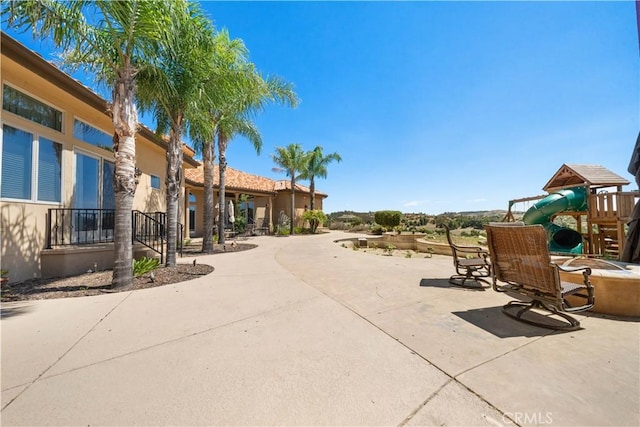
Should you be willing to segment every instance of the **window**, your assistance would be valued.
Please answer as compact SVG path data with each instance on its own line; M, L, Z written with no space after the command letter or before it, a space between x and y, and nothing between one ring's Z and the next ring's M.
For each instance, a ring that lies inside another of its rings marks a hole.
M38 145L38 200L52 202L61 202L61 154L62 146L59 144L45 138L40 137Z
M88 124L77 119L74 119L73 137L98 147L109 151L113 151L113 136L106 133Z
M160 177L155 175L151 175L150 178L151 183L151 187L155 189L159 189L161 188L161 184Z
M3 124L1 194L2 198L25 200L34 200L48 202L61 202L61 165L62 145L43 137L37 138L34 134ZM36 188L32 188L34 183Z
M62 132L62 112L31 97L7 85L3 85L3 109L39 124L58 131Z

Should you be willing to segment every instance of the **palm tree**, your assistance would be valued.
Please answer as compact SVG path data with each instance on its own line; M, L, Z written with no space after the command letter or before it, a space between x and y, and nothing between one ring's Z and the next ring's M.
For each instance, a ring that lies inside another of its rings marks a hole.
M18 29L32 28L34 36L42 40L52 36L55 45L65 52L64 61L69 67L84 70L92 74L99 81L112 87L111 113L115 130L113 151L115 159L114 185L115 197L114 249L115 257L112 286L118 288L130 287L133 279L132 262L132 229L131 214L136 187L135 170L135 137L138 127L138 116L135 100L142 90L136 92L136 81L140 73L152 67L156 52L167 35L172 33L175 13L179 5L173 2L138 0L116 1L95 1L17 0L2 3L2 14L9 26Z
M272 160L283 169L286 175L290 177L291 193L291 211L290 234L294 234L295 210L295 190L296 180L300 178L302 172L305 170L308 163L308 154L304 152L300 145L301 144L290 144L286 147L276 147L276 154L272 154Z
M225 195L226 153L227 145L235 135L240 135L245 137L252 143L258 155L263 144L259 133L253 122L247 116L262 111L267 102L275 102L293 107L296 107L299 101L291 84L278 77L271 76L265 79L256 71L253 64L248 63L236 74L236 91L230 101L220 110L217 127L219 162L219 185L220 201L219 224L224 224L225 210ZM219 235L218 239L219 243L224 243L224 230L222 226L218 229Z
M204 207L203 220L204 224L202 253L213 253L214 203L214 159L215 137L219 124L223 118L221 111L225 109L222 106L231 104L237 97L238 91L238 72L246 63L247 50L241 39L230 39L227 31L223 30L215 34L212 68L205 89L210 100L211 109L204 120L190 127L191 138L195 143L198 150L202 152L203 158L204 188ZM223 122L223 127L227 127Z
M219 153L219 200L218 239L218 243L225 243L224 223L226 210L225 190L226 186L225 177L227 164L226 157L226 149L228 144L235 135L240 135L246 137L253 145L259 155L262 145L262 139L257 128L253 122L240 115L221 116L217 124L218 151Z
M210 109L210 100L205 89L213 69L213 59L215 48L215 41L212 23L204 14L199 4L181 0L170 1L181 12L174 15L174 30L166 36L166 42L157 53L157 67L139 79L146 89L143 106L153 110L158 124L158 133L169 131L167 154L166 195L167 247L166 266L175 266L178 237L177 231L179 200L181 190L183 157L182 144L182 136L192 125L198 127L200 131L213 133L213 125L208 127L201 124L208 119L207 113Z
M204 225L202 249L202 253L213 253L213 208L207 208L213 206L214 184L214 175L213 171L215 156L215 142L212 140L205 142L205 139L201 137L198 130L192 129L195 127L192 126L191 138L194 143L196 151L202 155L202 159L204 178L204 196L203 201L205 208L203 214Z
M301 175L301 179L308 179L310 182L310 195L311 199L310 204L310 210L314 210L315 194L315 177L326 178L327 174L327 165L333 161L339 162L342 160L340 156L337 152L332 153L326 156L323 155L323 148L320 146L316 146L314 150L308 153L308 163L305 169Z

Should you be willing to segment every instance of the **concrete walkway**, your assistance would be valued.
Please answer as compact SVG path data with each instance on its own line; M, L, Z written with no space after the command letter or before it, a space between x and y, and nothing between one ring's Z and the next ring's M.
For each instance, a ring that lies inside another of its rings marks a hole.
M213 274L184 283L144 290L90 297L2 304L2 425L439 425L511 425L640 426L640 319L615 319L589 314L579 316L584 330L561 334L522 324L502 315L500 308L509 298L492 291L472 291L450 286L446 280L453 270L451 258L442 255L427 259L376 256L341 247L332 240L355 236L334 232L326 235L251 238L259 247L250 251L197 257L197 261L215 266Z

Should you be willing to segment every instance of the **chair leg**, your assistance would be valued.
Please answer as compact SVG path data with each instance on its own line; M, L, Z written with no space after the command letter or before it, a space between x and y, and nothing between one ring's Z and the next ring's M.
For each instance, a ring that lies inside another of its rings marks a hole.
M469 289L484 289L492 285L482 277L486 277L482 275L475 275L473 274L475 270L468 269L465 275L459 274L452 275L449 279L449 283L457 286L462 287ZM474 285L464 283L468 280L477 283ZM479 282L485 282L488 286L484 286Z
M512 301L503 306L503 313L516 320L536 326L548 329L567 331L571 331L580 329L580 322L576 319L566 313L561 312L552 307L546 305L540 301L535 300L530 302ZM535 308L542 309L560 317L567 321L567 323L557 324L556 325L547 323L539 322L522 317L526 313ZM522 308L515 313L513 313L509 310L514 307L520 307Z

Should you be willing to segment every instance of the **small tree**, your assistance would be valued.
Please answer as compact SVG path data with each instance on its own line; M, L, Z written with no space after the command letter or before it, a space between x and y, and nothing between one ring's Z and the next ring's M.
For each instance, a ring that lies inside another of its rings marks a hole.
M322 223L326 223L328 217L320 210L306 210L303 215L303 220L309 222L312 234L315 233L318 227Z
M323 178L327 178L327 165L333 161L340 162L342 159L338 153L332 153L326 156L323 155L323 150L321 146L316 146L315 149L307 153L307 157L308 161L306 167L302 172L300 178L303 179L308 179L310 182L310 210L314 210L315 206L315 177Z
M290 144L286 147L276 147L276 153L272 154L272 160L290 177L291 195L291 209L290 234L294 234L295 210L295 193L296 181L305 170L308 163L308 154L304 152L299 144Z
M402 212L398 211L384 210L386 211L379 211L375 212L374 218L376 223L384 227L388 230L392 229L397 226L399 226L402 218Z
M388 230L390 230L399 225L402 218L402 212L398 211L377 211L374 215L377 224L379 224L384 227Z

